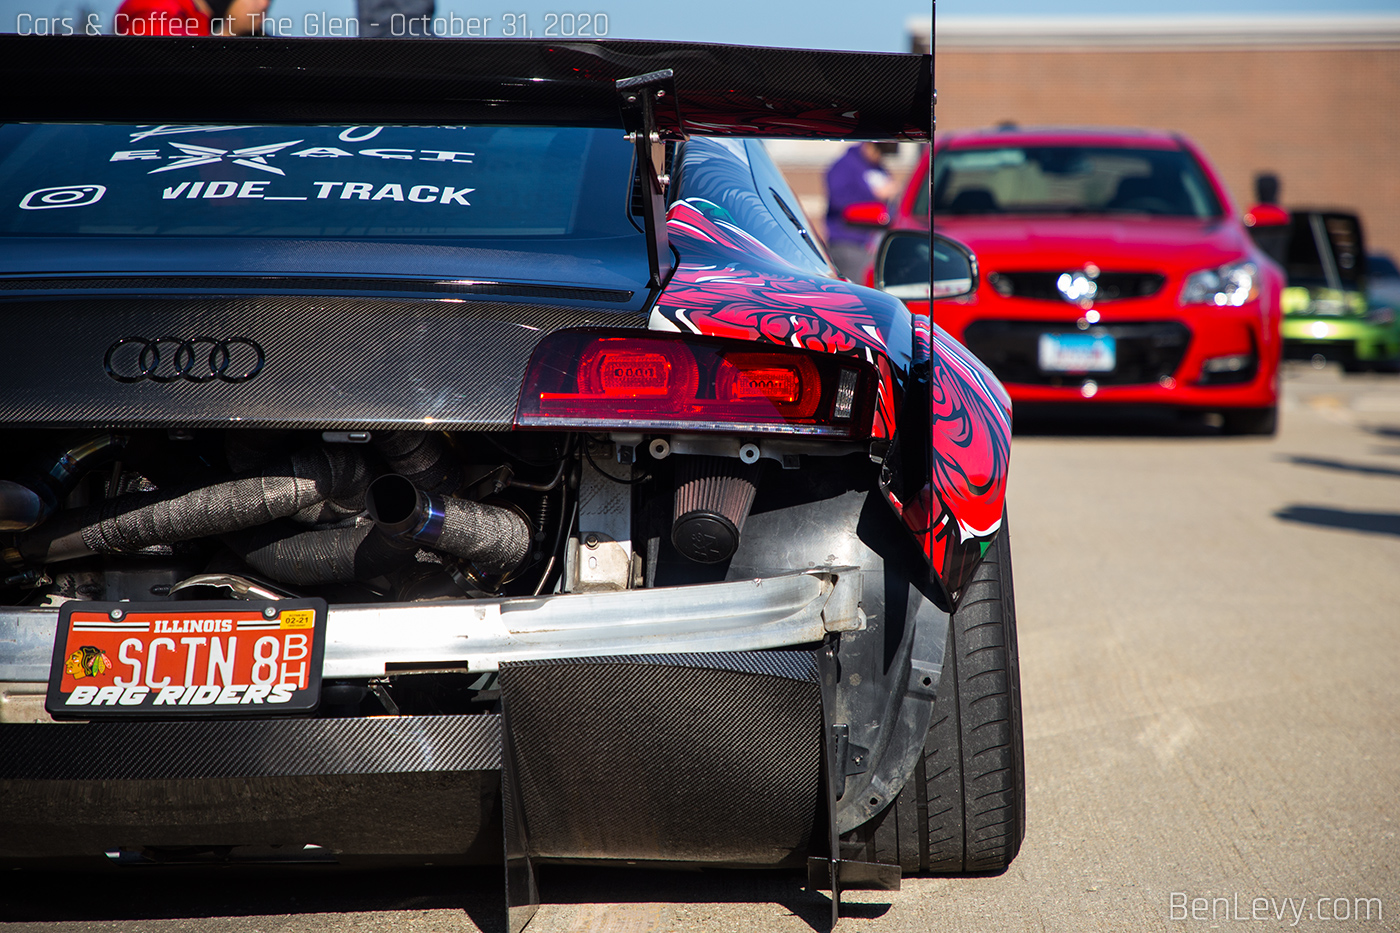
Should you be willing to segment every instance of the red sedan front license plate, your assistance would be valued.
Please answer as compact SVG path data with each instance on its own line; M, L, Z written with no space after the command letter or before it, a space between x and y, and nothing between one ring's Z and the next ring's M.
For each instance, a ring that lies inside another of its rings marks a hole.
M1110 335L1069 334L1045 333L1040 335L1038 349L1038 363L1042 372L1111 372L1116 366L1116 340Z
M61 607L45 708L56 718L157 717L161 718L306 712L318 706L327 610L324 600L301 599L276 601L128 603L70 601Z

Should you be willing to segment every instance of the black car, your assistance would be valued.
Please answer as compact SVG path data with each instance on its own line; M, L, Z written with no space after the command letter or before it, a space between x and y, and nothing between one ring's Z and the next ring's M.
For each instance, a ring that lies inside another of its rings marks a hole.
M0 860L27 865L285 861L505 864L512 930L538 903L533 864L585 860L801 868L821 887L896 886L901 872L999 870L1017 853L1024 821L1019 688L1004 502L1010 413L1005 393L983 366L895 296L840 280L758 137L928 138L931 57L638 42L68 39L0 38L4 125L0 127L0 317L0 687ZM970 255L939 239L939 297L976 287ZM885 252L929 257L928 234L904 232Z

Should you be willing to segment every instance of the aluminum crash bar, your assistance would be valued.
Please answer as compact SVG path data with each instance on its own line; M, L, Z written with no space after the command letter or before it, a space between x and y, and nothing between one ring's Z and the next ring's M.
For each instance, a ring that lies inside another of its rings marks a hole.
M828 632L862 630L866 620L861 608L861 575L855 567L827 567L750 580L672 588L542 597L384 605L333 606L329 611L323 673L326 679L380 678L391 675L440 671L496 671L502 662L570 658L757 650L820 642ZM0 608L0 682L39 683L48 679L58 614L57 608Z

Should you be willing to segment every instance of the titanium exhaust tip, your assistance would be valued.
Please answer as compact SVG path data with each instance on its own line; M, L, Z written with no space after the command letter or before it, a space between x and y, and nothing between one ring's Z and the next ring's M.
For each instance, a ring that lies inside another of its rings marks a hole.
M528 521L513 508L430 493L418 488L404 476L390 474L378 478L370 484L366 496L366 510L380 530L392 539L413 541L470 560L484 572L497 575L511 572L524 563L534 533Z

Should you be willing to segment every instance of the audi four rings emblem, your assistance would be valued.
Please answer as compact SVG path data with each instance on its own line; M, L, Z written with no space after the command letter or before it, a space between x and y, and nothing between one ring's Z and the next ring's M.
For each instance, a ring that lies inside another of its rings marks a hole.
M113 380L123 383L135 383L148 380L155 383L170 383L181 379L197 384L220 380L226 383L243 383L255 378L264 368L265 352L258 343L246 337L215 338L204 336L189 338L162 336L153 339L127 335L115 341L107 350L104 357L104 369Z

